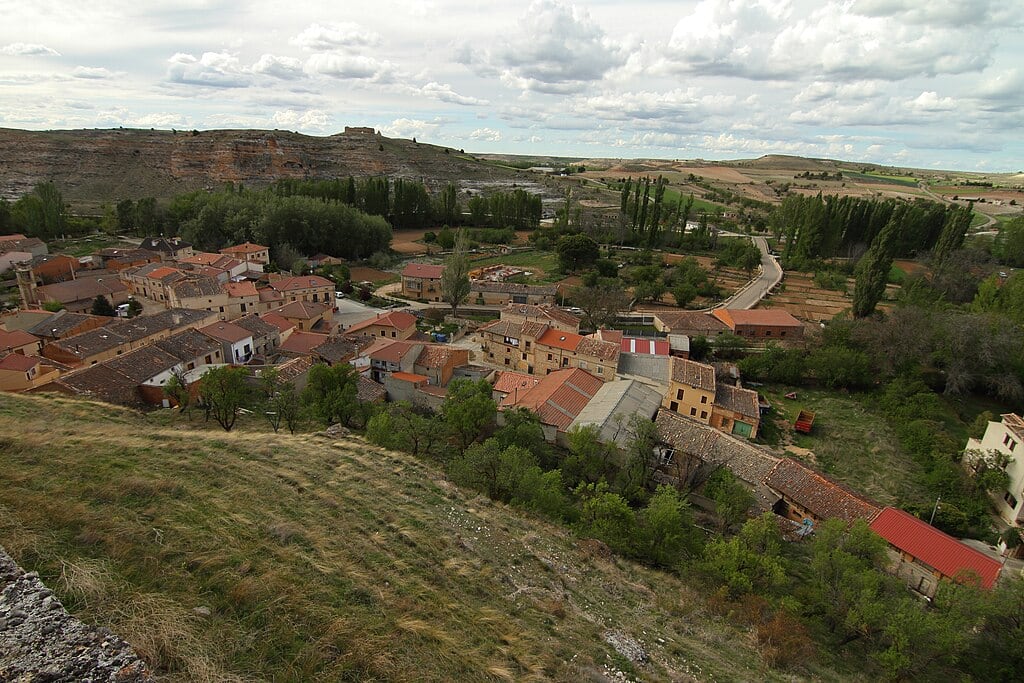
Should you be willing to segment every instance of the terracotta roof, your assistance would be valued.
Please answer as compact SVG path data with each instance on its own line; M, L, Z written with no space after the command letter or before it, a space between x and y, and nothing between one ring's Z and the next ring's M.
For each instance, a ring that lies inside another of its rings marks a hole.
M414 263L409 263L403 269L401 273L402 277L412 277L430 279L440 279L445 267L441 265Z
M619 330L606 329L602 328L597 330L589 336L599 339L603 341L608 341L616 343L620 343L624 336L623 331Z
M726 324L712 315L707 313L690 311L660 311L654 315L671 331L704 333L705 334L716 334L728 328Z
M19 372L27 372L33 368L41 362L40 358L27 356L17 353L11 353L0 359L0 369L5 370Z
M182 271L172 267L156 264L152 264L158 266L150 270L144 274L144 277L157 280L162 280L170 276L175 276L182 277L183 275Z
M62 376L56 383L65 387L76 394L109 402L128 404L140 402L137 390L139 383L104 364L97 364L76 372Z
M249 314L233 321L234 324L247 330L253 333L254 339L265 337L272 337L280 333L277 326L255 314Z
M200 331L214 338L231 343L236 343L253 336L251 331L230 322L221 321L199 329Z
M260 302L284 301L284 297L282 293L269 288L258 289L259 298Z
M457 350L447 346L436 344L425 344L423 349L417 358L415 364L423 367L432 368L441 368L448 364L454 356L458 355Z
M231 282L225 283L222 287L227 294L232 297L252 297L259 296L254 282L248 281L242 281L240 282Z
M172 290L178 298L207 297L211 297L222 294L223 290L220 283L216 279L208 277L201 276L199 277L193 277L176 283L171 286Z
M802 328L803 324L788 312L781 309L715 309L711 314L733 329L738 325L755 325L779 327L793 327Z
M537 339L537 343L556 348L560 348L566 350L575 351L584 338L581 335L557 329L549 328Z
M356 356L360 349L359 344L355 341L339 337L331 337L313 349L317 355L332 364L336 364L348 361Z
M762 509L768 511L779 498L761 482L781 460L777 456L745 440L737 438L706 425L663 409L658 412L655 423L659 436L663 442L684 453L698 457L707 462L725 465L739 478L752 486Z
M620 349L619 345L613 342L607 342L587 337L583 337L580 341L576 349L577 354L594 358L610 362L616 362L620 353Z
M580 322L579 318L559 308L547 305L515 304L511 304L502 309L501 316L510 315L522 316L528 319L547 320L553 320L567 325L574 326L578 330Z
M231 254L235 253L246 254L254 253L262 251L267 251L268 247L248 242L246 242L241 244L224 248L220 250L220 253L225 254Z
M414 342L389 340L391 342L385 345L371 347L366 354L372 359L381 362L398 363L412 348L418 345Z
M904 511L888 507L878 514L870 524L871 529L893 546L938 571L944 576L966 583L979 583L984 589L991 589L998 578L1002 567L1001 563L970 547Z
M508 394L501 403L502 408L514 408L523 407L537 413L542 423L556 426L561 431L565 431L598 391L604 383L601 379L583 370L575 368L553 372L543 377L537 385L525 392Z
M191 328L177 333L167 338L155 342L154 346L174 356L182 362L190 361L222 349L220 341L198 330Z
M173 355L153 345L140 348L113 359L103 362L107 367L121 373L136 383L140 384L152 378L177 366L181 361Z
M878 506L866 498L822 474L799 462L790 458L783 458L764 479L764 483L821 519L841 519L848 523L863 519L870 522L881 511Z
M620 343L620 348L622 352L629 353L635 353L668 356L670 351L669 342L664 339L627 337L622 337ZM607 338L605 341L614 341Z
M671 365L670 376L672 381L710 392L714 392L716 388L715 374L712 366L676 357L670 359Z
M392 378L403 381L417 383L424 382L424 383L429 381L429 377L419 374L397 371L390 374Z
M493 386L494 391L504 394L510 394L516 391L522 391L533 387L541 381L539 377L523 373L508 371L499 371Z
M360 375L357 380L357 400L364 402L371 402L371 403L384 401L386 397L386 389L380 384L367 377Z
M354 324L346 330L346 333L354 333L360 330L373 326L381 326L394 328L397 330L407 330L416 325L417 319L414 315L403 311L393 311L386 314L382 314L370 319Z
M198 252L191 256L180 260L180 262L192 265L211 266L215 266L224 269L230 269L231 265L236 266L241 264L242 262L229 256L223 254L204 252Z
M715 405L748 417L759 418L760 416L757 391L739 388L729 384L717 384L714 401Z
M55 300L65 304L81 301L92 300L101 295L107 296L117 293L126 291L127 287L114 275L102 278L91 278L85 277L74 280L50 284L38 288L41 297L45 300Z
M480 281L473 281L471 284L471 292L487 292L517 294L521 294L537 296L554 296L558 287L554 285L531 285L518 283L504 282Z
M328 340L328 335L299 331L295 331L278 347L280 351L301 354L311 354L314 348Z
M417 387L417 391L429 395L437 397L444 398L447 396L448 391L446 387L442 387L435 385L426 384Z
M0 352L30 344L39 344L39 339L33 335L23 330L16 330L10 331L0 330Z
M273 311L283 317L293 319L310 320L321 316L332 306L327 303L300 301L294 301Z
M292 381L309 370L316 361L312 356L307 355L303 355L274 366L277 370L279 380L287 382Z
M261 320L276 327L282 333L295 328L295 324L282 316L274 312L268 312L259 315Z
M477 333L485 332L504 337L509 337L517 339L521 338L522 334L522 323L499 319L490 322L483 325L477 329Z
M334 283L322 277L313 275L303 276L284 277L270 282L269 286L273 289L279 292L306 289L327 287L334 290Z

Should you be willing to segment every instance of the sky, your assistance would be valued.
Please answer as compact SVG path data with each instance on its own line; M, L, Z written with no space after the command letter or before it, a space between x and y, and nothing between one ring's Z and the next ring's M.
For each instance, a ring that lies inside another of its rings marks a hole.
M674 0L562 1L385 0L349 2L178 0L171 2L0 0L0 127L34 129L137 127L167 129L262 128L329 136L350 126L371 126L386 134L478 152L619 158L730 159L789 154L910 167L1015 172L1024 168L1024 8L1022 0Z

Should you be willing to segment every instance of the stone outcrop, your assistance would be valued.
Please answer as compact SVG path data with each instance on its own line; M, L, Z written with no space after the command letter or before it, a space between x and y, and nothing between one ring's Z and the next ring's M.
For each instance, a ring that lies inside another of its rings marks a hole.
M284 178L332 179L353 176L383 175L423 180L437 189L450 180L505 181L523 174L476 161L451 149L404 140L384 138L360 128L324 138L279 130L239 130L175 131L124 129L49 131L28 131L0 128L0 196L13 200L32 189L38 182L53 180L72 204L147 197L166 198L184 191L219 187L228 181L258 188Z
M35 572L24 572L0 546L0 680L15 683L70 682L93 683L108 682L133 683L153 680L144 662L134 653L129 644L106 629L89 626L67 613L58 599L40 580Z

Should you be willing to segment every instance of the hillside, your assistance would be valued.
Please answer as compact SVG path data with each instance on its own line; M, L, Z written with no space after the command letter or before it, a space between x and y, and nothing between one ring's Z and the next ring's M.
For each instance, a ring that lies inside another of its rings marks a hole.
M29 131L0 128L0 196L13 200L44 180L53 180L73 207L89 209L103 201L146 197L167 198L184 191L213 187L229 182L261 187L281 178L329 178L374 175L422 179L432 186L439 186L450 180L507 181L520 175L514 171L482 163L456 150L399 139L391 139L357 129L324 138L278 130L241 130L177 131L126 129L46 131Z
M753 636L708 613L704 597L674 577L611 557L600 544L576 539L565 530L456 489L433 468L406 455L381 451L356 438L333 442L321 437L179 429L168 424L166 412L145 416L117 407L58 398L4 395L0 397L0 542L27 569L37 570L73 613L123 635L168 680L606 680L618 670L638 680L793 680L761 665ZM804 672L818 679L840 678L830 672Z

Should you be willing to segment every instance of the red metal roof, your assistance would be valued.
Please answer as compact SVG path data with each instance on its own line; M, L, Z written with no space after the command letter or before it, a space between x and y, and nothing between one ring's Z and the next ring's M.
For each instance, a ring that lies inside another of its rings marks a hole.
M668 340L659 339L624 337L620 341L621 352L632 353L668 356L670 349Z
M537 343L566 350L575 351L583 337L580 335L552 328L548 328L541 337L537 339Z
M988 589L993 587L1001 571L1002 564L902 510L887 506L870 524L870 528L895 547L940 572L943 576L967 583L978 580L983 588Z
M423 375L399 371L391 373L391 377L398 380L414 383L415 384L428 382L429 378Z

